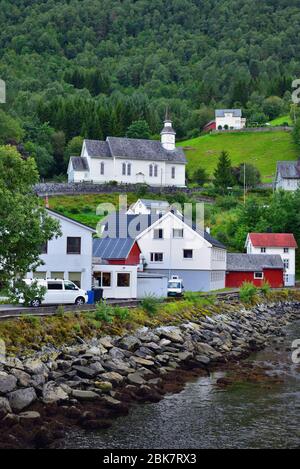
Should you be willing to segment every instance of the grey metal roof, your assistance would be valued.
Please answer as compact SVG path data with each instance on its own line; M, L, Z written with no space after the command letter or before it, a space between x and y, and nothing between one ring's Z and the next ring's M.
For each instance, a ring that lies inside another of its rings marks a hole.
M300 179L300 160L296 161L281 161L277 162L277 170L280 175L283 179Z
M118 259L126 259L130 253L131 250L136 240L129 238L97 238L93 240L93 257L96 257L107 260Z
M108 216L104 221L105 231L109 230L109 237L118 237L134 239L158 220L161 216L154 213L154 212L150 215L132 214L128 214L125 212L116 212ZM201 233L195 224L193 223L189 224L189 226L200 235L213 246L222 249L226 249L226 247L220 242L214 238L208 233L206 231ZM180 215L175 213L174 215L181 219L183 218ZM134 233L131 233L130 227L134 229Z
M218 117L225 117L225 113L232 113L233 115L233 117L242 117L242 113L241 109L219 109L215 111L215 116Z
M142 203L146 206L147 209L159 208L167 208L171 205L166 201L157 200L145 199L140 199Z
M261 272L264 269L284 269L284 265L282 259L280 255L252 254L237 254L227 253L227 271L246 272L250 272L257 271Z
M74 171L89 171L89 167L87 159L83 157L71 157L71 160Z
M95 158L108 158L112 157L108 143L106 141L92 140L85 140L86 149L89 156Z
M124 158L142 160L159 161L163 161L186 164L187 162L183 149L180 147L176 147L175 150L170 151L165 149L159 141L140 139L136 139L113 137L107 137L107 140L112 156L116 158Z

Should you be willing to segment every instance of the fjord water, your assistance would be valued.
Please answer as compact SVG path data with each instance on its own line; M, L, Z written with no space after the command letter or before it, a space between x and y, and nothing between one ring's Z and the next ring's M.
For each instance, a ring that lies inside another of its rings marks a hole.
M215 385L217 379L225 374L216 372L209 378L201 378L194 382L188 383L183 391L178 394L166 396L160 403L141 405L132 408L128 416L117 419L109 430L95 432L73 432L67 436L65 447L70 448L128 449L239 448L300 448L300 366L292 363L291 346L293 339L300 339L300 321L288 327L283 343L278 346L274 345L251 356L248 360L255 364L266 364L272 368L270 374L281 377L282 383L264 385L247 383L238 383L224 389Z

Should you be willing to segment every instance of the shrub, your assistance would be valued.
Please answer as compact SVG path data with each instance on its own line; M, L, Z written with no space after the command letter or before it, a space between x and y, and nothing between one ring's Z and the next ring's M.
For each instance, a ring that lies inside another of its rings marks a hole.
M97 304L97 308L95 314L95 318L97 321L101 321L109 323L113 323L114 313L114 308L106 303L106 301L104 301Z
M247 303L251 303L253 300L258 291L254 284L250 282L244 282L240 290L240 291L239 295L242 302Z
M130 312L128 308L116 306L115 308L114 306L114 313L115 317L119 318L122 321L124 321L128 319L130 315Z
M58 317L62 318L63 316L64 318L64 314L65 312L64 307L63 305L59 305L57 308L55 315Z
M158 307L162 302L162 300L154 296L148 295L150 296L146 296L141 302L141 306L144 311L150 316L154 316L156 315L158 311Z
M271 290L271 288L269 282L265 281L262 286L261 289L261 291L265 296L269 294Z

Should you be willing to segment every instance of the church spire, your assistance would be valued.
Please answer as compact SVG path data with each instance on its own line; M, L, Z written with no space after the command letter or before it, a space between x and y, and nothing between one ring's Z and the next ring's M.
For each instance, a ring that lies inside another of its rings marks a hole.
M171 151L175 150L176 146L175 145L175 141L176 133L173 128L172 126L172 122L169 117L169 110L167 105L165 116L164 127L161 133L161 143L164 149Z

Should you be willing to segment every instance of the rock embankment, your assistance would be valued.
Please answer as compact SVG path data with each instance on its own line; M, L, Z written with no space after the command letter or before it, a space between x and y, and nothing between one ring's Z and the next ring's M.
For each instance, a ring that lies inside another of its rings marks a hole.
M166 326L150 329L145 327L122 337L102 337L59 349L49 348L29 358L7 358L0 366L0 428L2 447L46 447L55 439L63 436L63 429L66 424L79 425L88 429L105 428L110 425L111 418L127 413L130 401L158 401L168 391L174 389L170 384L170 377L178 381L178 375L184 376L184 370L201 370L205 373L222 363L239 360L253 351L263 348L273 337L284 335L283 328L293 320L299 319L300 302L282 302L277 304L258 306L250 311L242 309L211 317L206 316L175 326Z

